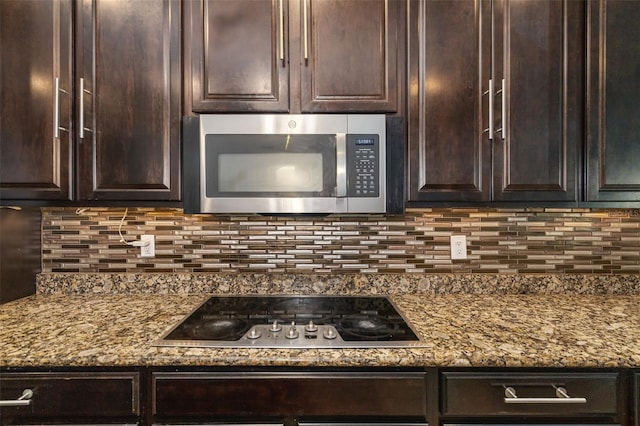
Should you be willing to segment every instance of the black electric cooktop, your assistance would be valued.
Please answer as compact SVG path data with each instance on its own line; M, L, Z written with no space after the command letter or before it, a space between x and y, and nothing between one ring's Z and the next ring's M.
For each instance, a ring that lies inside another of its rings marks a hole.
M217 296L209 298L156 342L155 346L218 347L312 348L381 347L415 347L424 345L411 327L387 297L333 296Z

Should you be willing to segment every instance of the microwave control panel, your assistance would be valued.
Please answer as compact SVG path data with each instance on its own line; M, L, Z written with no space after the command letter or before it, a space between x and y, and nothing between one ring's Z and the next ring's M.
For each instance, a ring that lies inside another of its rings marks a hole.
M348 178L347 187L347 193L349 197L378 197L380 193L380 144L378 135L347 134L347 174Z

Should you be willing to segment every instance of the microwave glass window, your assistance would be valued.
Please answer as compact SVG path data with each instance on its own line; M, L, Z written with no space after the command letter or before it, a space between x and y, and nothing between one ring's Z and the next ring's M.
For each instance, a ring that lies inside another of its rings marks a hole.
M218 156L218 182L219 190L223 192L321 192L323 188L323 178L322 155L318 153L273 153L271 154L222 154Z
M333 197L336 192L336 135L318 134L289 135L285 134L266 135L245 134L207 134L205 138L205 159L206 181L205 193L209 197L263 197L267 196L282 197Z

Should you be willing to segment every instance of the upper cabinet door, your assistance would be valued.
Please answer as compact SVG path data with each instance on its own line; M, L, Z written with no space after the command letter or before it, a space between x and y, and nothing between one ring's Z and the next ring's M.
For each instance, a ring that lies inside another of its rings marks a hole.
M490 201L521 202L578 202L579 152L583 136L583 106L584 5L580 1L536 0L444 0L422 1L410 1L409 26L409 201L469 203Z
M409 110L408 114L409 148L408 170L409 190L409 201L443 201L466 202L488 201L491 196L491 148L487 138L488 118L486 113L488 102L488 90L491 68L491 3L487 1L463 0L440 0L432 1L414 0L409 3Z
M526 1L494 0L494 68L493 77L495 83L494 100L495 121L493 138L494 154L494 180L493 199L508 201L578 201L578 153L583 138L584 68L584 2L569 0L530 0Z
M189 62L185 64L186 75L191 77L185 84L185 104L188 110L200 113L215 112L396 112L400 110L402 88L404 83L403 0L193 0L186 3L185 48Z
M636 202L640 201L640 9L640 1L618 0L589 1L588 17L590 49L587 62L589 79L587 87L588 92L587 183L587 201L601 201Z
M131 0L83 0L78 3L77 70L77 119L79 200L178 200L180 196L180 84L180 9L178 0L147 1Z
M70 142L72 93L72 13L70 0L55 0L43 2L16 0L0 0L0 200L69 200L72 196L72 146Z
M402 25L401 2L393 0L302 0L300 15L301 104L302 112L363 111L397 112L398 106L399 78L402 74L403 64L399 40L402 36Z
M258 111L289 112L289 40L287 31L288 15L288 0L193 0L186 3L190 30L186 35L187 52L191 48L192 97L193 111L198 112Z

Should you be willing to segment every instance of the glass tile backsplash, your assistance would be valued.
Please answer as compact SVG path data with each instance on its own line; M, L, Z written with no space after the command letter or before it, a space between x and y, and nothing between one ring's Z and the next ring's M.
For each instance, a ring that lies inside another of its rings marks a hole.
M119 229L125 208L42 208L42 272L186 272L333 273L640 273L640 215L637 210L543 209L411 209L401 216L374 215L310 217L275 217L254 215L185 215L178 209L129 208L120 230L126 240L134 240L145 234L155 234L156 254L153 258L140 257L140 249L120 242ZM468 251L467 259L451 261L450 256L450 235L466 235Z

